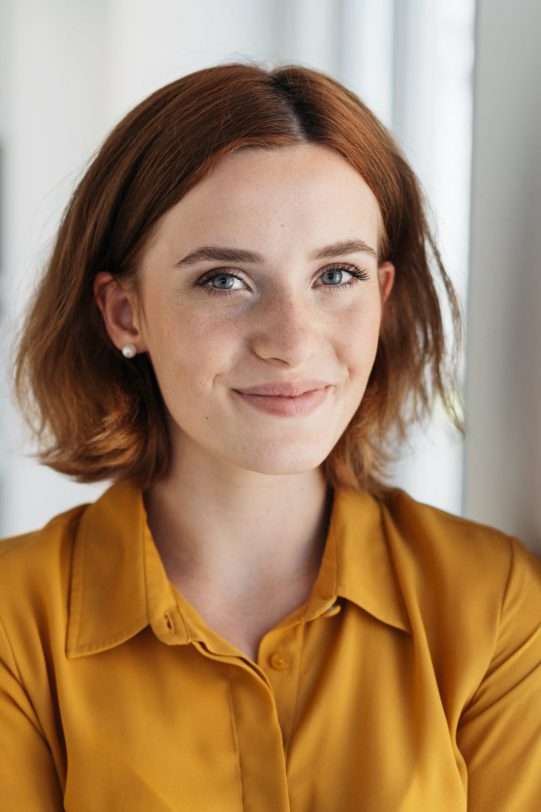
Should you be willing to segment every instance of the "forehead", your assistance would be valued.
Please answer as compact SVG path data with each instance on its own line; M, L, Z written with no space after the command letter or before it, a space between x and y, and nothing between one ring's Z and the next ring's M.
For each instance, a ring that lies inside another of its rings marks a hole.
M271 149L242 148L226 156L165 215L159 229L162 237L187 242L208 241L211 231L213 239L245 242L247 236L271 247L305 241L321 244L339 239L360 237L376 246L381 229L381 216L375 196L360 174L341 156L327 147L309 143Z

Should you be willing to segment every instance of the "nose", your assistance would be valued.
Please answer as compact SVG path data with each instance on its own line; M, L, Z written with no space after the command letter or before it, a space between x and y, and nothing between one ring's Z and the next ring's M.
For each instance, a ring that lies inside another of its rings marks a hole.
M260 358L294 367L301 367L318 353L322 327L314 306L299 294L291 291L285 291L268 297L253 313L253 330L250 336L251 349Z

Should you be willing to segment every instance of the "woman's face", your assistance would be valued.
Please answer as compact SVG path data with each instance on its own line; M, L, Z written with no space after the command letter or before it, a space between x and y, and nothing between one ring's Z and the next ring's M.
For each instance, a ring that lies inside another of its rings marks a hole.
M376 354L383 302L391 290L394 270L388 262L378 267L377 256L380 223L378 205L367 184L345 160L326 148L311 143L272 150L242 150L228 156L165 215L144 254L140 271L140 306L133 319L138 331L136 348L149 353L169 415L173 457L198 452L211 460L266 474L289 474L310 471L322 463L343 433L361 401ZM290 395L316 389L302 398L240 394L248 388L258 392L266 385L291 386Z

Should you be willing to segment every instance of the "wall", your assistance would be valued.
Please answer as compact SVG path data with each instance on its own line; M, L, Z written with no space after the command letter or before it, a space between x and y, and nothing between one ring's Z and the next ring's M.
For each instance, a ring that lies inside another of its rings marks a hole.
M517 535L541 553L541 119L541 50L538 43L541 32L541 4L526 0L479 0L476 32L475 109L473 153L471 251L467 354L467 388L468 424L465 450L464 507L466 515L495 525Z

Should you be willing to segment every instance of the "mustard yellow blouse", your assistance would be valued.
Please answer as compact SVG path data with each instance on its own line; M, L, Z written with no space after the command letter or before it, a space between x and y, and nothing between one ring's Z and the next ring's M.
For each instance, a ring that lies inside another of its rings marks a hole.
M255 663L215 632L169 582L148 529L141 492L126 484L114 484L96 504L71 509L37 532L4 541L0 547L0 809L6 812L121 812L437 812L539 812L541 808L541 565L520 543L492 530L419 504L397 489L385 503L352 491L336 491L321 568L310 599L264 635Z

